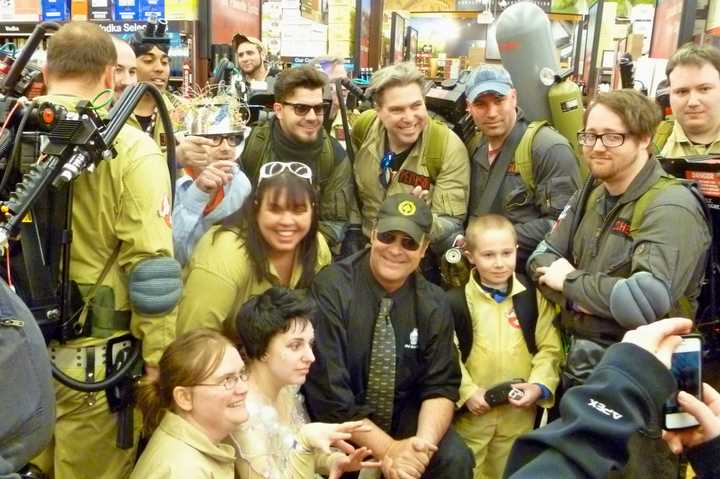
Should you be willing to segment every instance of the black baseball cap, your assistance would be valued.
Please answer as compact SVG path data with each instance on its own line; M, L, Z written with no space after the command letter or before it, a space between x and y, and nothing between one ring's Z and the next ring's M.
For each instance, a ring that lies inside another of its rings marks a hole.
M433 222L433 217L431 212L425 201L407 193L400 193L387 197L384 201L378 214L378 220L376 228L377 232L382 233L392 231L399 231L407 234L418 243L421 243L423 237L429 234L431 230Z

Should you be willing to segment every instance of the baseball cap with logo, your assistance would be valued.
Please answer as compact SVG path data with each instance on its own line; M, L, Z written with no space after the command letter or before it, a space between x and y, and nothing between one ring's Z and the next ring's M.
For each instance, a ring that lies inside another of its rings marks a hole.
M233 38L233 42L234 50L237 50L238 46L242 43L250 43L257 46L260 52L264 51L264 46L262 42L258 39L256 37L248 36L238 33Z
M472 102L480 95L486 93L494 93L505 97L513 88L513 84L509 73L502 66L496 65L482 65L473 71L466 82L465 91L467 100Z
M429 234L431 230L433 221L433 217L430 209L424 201L410 194L404 193L400 193L387 197L384 201L378 214L378 220L376 229L378 233L382 233L392 231L399 231L407 234L418 243L421 243L423 237Z

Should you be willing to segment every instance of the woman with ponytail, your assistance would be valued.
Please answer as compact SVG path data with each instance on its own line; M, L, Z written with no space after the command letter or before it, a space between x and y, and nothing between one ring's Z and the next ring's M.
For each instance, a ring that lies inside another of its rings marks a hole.
M235 450L223 441L248 418L245 403L248 376L239 353L233 344L219 333L208 329L198 329L178 337L165 351L159 363L159 376L155 382L141 385L138 390L138 405L143 414L145 433L153 432L149 443L131 475L131 479L191 478L234 479Z

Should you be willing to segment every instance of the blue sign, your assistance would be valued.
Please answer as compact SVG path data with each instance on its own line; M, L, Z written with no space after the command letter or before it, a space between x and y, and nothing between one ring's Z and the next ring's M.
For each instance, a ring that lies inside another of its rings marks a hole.
M67 21L70 17L70 0L42 0L41 8L42 10L42 21Z

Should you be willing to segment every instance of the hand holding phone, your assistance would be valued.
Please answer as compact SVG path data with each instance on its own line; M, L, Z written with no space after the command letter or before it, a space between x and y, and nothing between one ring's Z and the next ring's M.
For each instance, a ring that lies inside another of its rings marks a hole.
M720 436L720 393L707 384L703 384L703 402L686 393L679 393L678 402L683 409L698 419L700 426L692 428L674 431L665 431L662 436L674 454L680 454L687 448L691 448L707 442Z
M682 340L673 353L671 359L671 371L678 385L678 390L683 391L702 401L702 336L694 334L682 336ZM683 429L699 425L698 419L690 413L684 410L678 402L677 397L673 396L666 403L664 407L664 429L669 430Z

